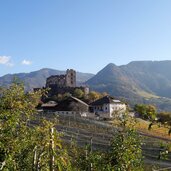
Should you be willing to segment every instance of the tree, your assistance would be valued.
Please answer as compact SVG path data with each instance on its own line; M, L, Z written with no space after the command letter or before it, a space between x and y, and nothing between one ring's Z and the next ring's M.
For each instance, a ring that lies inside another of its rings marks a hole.
M80 88L79 90L78 88L74 90L73 95L74 96L81 99L84 95L84 93Z
M146 110L146 106L143 104L136 104L134 108L134 111L138 113L140 116L145 117L147 116Z
M32 140L32 144L34 144L34 150L33 148L34 153L32 166L32 170L36 170L34 171L41 170L48 170L52 171L57 170L61 171L64 170L70 170L71 168L71 164L66 149L65 149L62 147L61 134L60 134L56 131L55 126L54 124L48 121L43 119L41 123L41 125L37 126L35 130L34 128L34 135Z
M141 139L140 137L134 128L133 119L133 118L128 116L127 112L121 116L119 115L114 118L119 123L119 127L117 132L115 134L111 143L110 151L109 156L109 161L111 170L121 171L135 171L139 170L139 171L143 170L143 160L141 146Z
M90 101L92 102L100 98L101 96L101 94L97 92L93 91L91 91L88 95Z
M71 94L67 92L63 94L62 100L64 100L71 96Z
M38 103L40 98L44 92L39 91L26 93L24 91L24 86L21 84L13 83L9 88L5 88L1 89L0 100L0 141L0 169L3 170L51 170L49 171L57 169L61 171L70 169L70 164L68 156L66 151L62 147L60 135L56 130L55 127L56 122L53 123L44 119L38 119L37 111L35 109Z
M154 120L155 120L157 114L157 110L155 106L153 105L147 105L146 108L148 119L153 121Z
M122 132L118 132L114 137L112 142L111 145L110 155L109 158L111 167L115 170L118 171L122 170L123 171L132 171L143 170L142 161L142 157L141 142L139 136L134 129L129 129Z
M76 170L80 171L84 170L85 171L91 171L89 170L96 171L110 171L110 166L107 159L107 153L99 151L93 151L91 150L91 146L92 145L88 144L83 148L79 148L78 146L72 146L72 150L73 149L77 148L76 149L72 155L74 156L74 160L73 163L76 169Z
M136 104L134 108L135 112L137 112L142 118L147 119L152 121L155 120L157 114L157 110L155 106L153 105L138 104Z
M76 159L76 163L75 163L77 170L83 170L87 171L92 170L97 171L95 170L108 171L142 171L143 169L143 160L141 146L141 139L140 137L135 130L131 121L131 124L129 124L129 118L127 114L124 114L122 118L119 114L115 119L119 119L118 120L120 126L114 136L112 141L111 142L110 148L107 153L105 152L92 151L91 148L91 140L90 143L85 148L77 150L77 155L75 155Z
M60 94L55 95L57 96L57 101L62 101L63 100L63 96L64 95Z
M171 112L160 112L157 116L159 119L156 121L160 124L161 123L162 124L166 127L168 128L168 134L171 135Z
M106 92L102 92L101 95L103 97L107 96L108 95L110 94Z
M158 122L159 122L167 126L170 125L171 127L171 112L161 112L157 114L158 119L159 117Z

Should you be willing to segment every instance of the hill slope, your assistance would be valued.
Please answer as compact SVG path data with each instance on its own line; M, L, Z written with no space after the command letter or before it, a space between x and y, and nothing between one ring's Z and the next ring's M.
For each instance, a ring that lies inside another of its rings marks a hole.
M135 83L144 90L147 91L151 92L159 96L161 96L171 98L171 61L154 61L156 62L150 61L146 61L142 62L132 62L127 65L123 66L121 66L121 69L126 72L129 78L134 80Z
M61 71L52 69L45 68L40 70L28 73L26 73L10 74L0 77L0 86L6 86L10 84L14 79L16 77L20 79L24 82L26 89L27 90L31 90L32 88L41 87L45 86L46 80L46 78L52 75L56 75L65 74L65 71ZM77 72L77 84L81 84L89 79L93 76L93 74L87 73L85 73Z
M114 64L109 64L104 68L100 71L93 77L86 82L92 89L97 91L110 93L112 95L119 97L123 97L135 104L136 103L153 103L157 104L161 108L166 109L167 105L167 110L171 110L171 107L168 106L171 105L171 61L140 61L136 62L137 61L126 64L128 65L117 66Z
M95 75L91 74L77 72L77 84L79 85L85 82L85 84L89 85L90 89L102 92L107 92L114 96L121 98L125 98L128 102L132 104L139 103L150 103L155 104L163 110L171 110L171 61L135 61L126 65L118 66L114 64L109 64L100 71ZM47 76L54 75L64 74L66 72L52 69L45 68L40 70L29 73L10 74L0 77L0 86L6 86L11 83L15 76L22 80L25 84L26 90L30 90L36 87L43 87L45 84Z

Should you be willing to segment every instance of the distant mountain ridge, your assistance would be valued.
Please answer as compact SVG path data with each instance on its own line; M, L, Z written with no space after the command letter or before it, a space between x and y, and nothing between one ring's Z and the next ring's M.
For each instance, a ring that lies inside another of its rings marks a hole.
M171 111L171 61L135 61L128 63L130 64L118 66L112 63L111 63L106 66L95 75L89 73L85 73L77 72L77 85L84 84L89 86L91 90L102 92L107 92L114 96L118 98L122 98L126 99L129 103L133 105L137 103L148 103L157 105L160 109L164 110ZM28 73L10 74L0 77L0 86L6 86L10 84L15 76L22 80L25 84L26 89L29 90L36 87L41 87L45 86L46 78L52 75L56 75L65 74L65 71L61 71L52 69L45 68L40 70Z
M14 79L16 77L20 79L24 82L26 90L32 90L34 88L41 87L45 86L46 82L46 78L52 75L57 75L64 74L67 72L65 71L61 71L53 69L45 68L35 71L28 73L9 74L0 77L0 86L8 86ZM78 85L82 84L92 77L94 75L90 73L87 73L77 72L77 83Z
M103 92L107 92L114 96L123 97L134 103L155 103L161 108L165 109L167 104L171 105L171 61L133 61L126 65L118 66L112 63L109 64L100 71L93 77L86 82L92 89L98 91ZM171 106L167 109L171 110Z

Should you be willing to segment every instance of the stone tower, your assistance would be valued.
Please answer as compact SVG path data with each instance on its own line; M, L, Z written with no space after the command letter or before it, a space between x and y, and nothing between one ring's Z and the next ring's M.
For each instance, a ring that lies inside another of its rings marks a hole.
M66 74L66 87L76 87L76 71L72 69L67 69Z

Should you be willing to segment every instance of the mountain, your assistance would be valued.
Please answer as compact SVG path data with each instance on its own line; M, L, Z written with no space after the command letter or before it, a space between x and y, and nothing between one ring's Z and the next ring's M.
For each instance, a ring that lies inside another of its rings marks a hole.
M9 74L0 77L0 86L8 86L13 81L15 77L18 78L24 82L26 90L32 90L34 88L41 87L45 86L46 80L46 78L52 75L56 75L65 74L65 71L53 70L55 69L42 68L44 69L40 69L40 70L28 73ZM93 76L93 74L87 73L85 73L77 72L77 84L79 85L83 83L89 79Z
M137 103L148 103L157 105L160 109L164 110L171 111L171 61L133 61L126 65L118 66L112 63L109 64L100 71L95 75L87 73L83 73L77 72L77 85L85 84L89 85L90 89L102 92L107 92L114 96L118 98L122 98L126 99L129 103L133 105ZM10 84L13 80L16 77L22 80L25 84L26 90L31 90L32 88L41 87L45 86L46 78L53 75L65 74L65 71L61 71L52 69L45 68L40 70L28 73L10 74L0 77L0 86L6 86Z
M121 98L123 97L133 104L138 103L154 103L163 110L171 110L171 61L134 61L126 65L118 66L111 63L109 64L86 82L91 88L91 89L102 92L107 92L114 96Z

